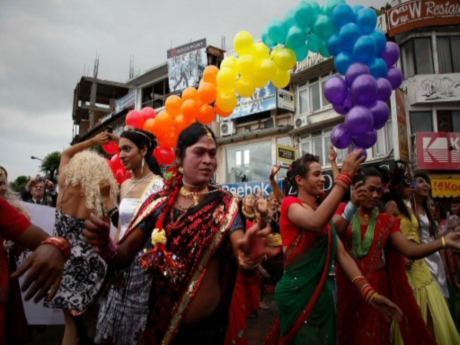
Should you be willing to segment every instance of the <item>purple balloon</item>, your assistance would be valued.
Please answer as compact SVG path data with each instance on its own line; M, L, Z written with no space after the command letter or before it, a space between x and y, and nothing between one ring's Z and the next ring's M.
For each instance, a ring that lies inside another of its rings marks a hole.
M395 64L398 60L400 56L400 50L399 46L395 43L390 41L386 43L385 49L383 53L382 54L382 58L384 59L386 63L389 68Z
M369 67L366 65L362 63L353 63L348 69L345 76L347 86L351 86L354 80L360 75L365 74L369 74Z
M397 68L395 67L388 69L387 77L386 77L391 84L393 89L396 89L401 85L403 78L401 71Z
M346 127L344 124L340 124L336 126L335 126L331 133L331 141L334 146L339 149L343 149L348 147L349 146L351 142L351 138L347 131Z
M371 147L376 143L377 139L377 132L374 130L372 130L359 136L353 138L353 141L357 147L363 148L366 149Z
M337 76L333 76L326 81L324 90L324 94L326 98L330 103L335 104L343 104L348 94L347 87L345 81L341 77Z
M356 137L373 130L373 119L371 111L367 108L362 106L354 106L349 112L346 116L345 124L348 131L352 137Z
M386 101L390 98L392 91L392 86L390 82L386 79L384 78L381 78L377 79L377 100Z
M388 105L383 101L378 100L375 105L371 108L370 109L371 112L373 117L373 123L374 129L378 130L379 129L384 127L386 122L389 118L390 112Z
M342 115L346 115L349 111L352 108L353 104L352 98L350 93L349 92L343 104L333 104L333 107L336 112Z
M364 74L357 77L353 82L351 86L351 92L353 99L353 103L356 105L370 106L374 104L376 100L377 92L377 86L376 79L372 76L368 74Z

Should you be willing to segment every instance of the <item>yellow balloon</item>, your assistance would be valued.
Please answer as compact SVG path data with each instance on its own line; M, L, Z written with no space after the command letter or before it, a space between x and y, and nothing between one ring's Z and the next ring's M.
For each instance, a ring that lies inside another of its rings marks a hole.
M269 58L270 52L270 51L269 47L262 42L258 42L254 44L254 51L253 55L257 58L255 59L264 59Z
M273 60L269 58L262 60L258 66L256 75L257 74L261 77L266 78L267 80L272 78L276 73L277 69L277 67Z
M217 107L221 110L225 112L232 112L236 106L237 104L237 98L233 92L219 92L217 96L216 103Z
M225 67L228 68L229 68L237 72L237 58L234 56L227 56L222 62L220 66L221 69Z
M285 70L278 68L277 71L272 79L271 79L274 86L280 89L284 88L289 84L291 76L289 70Z
M253 78L253 81L256 88L262 88L266 86L270 79L262 75L255 74Z
M240 56L251 53L251 52L254 48L254 40L252 35L247 31L241 31L236 34L234 38L233 43L235 50Z
M250 76L254 74L255 62L256 62L253 55L242 55L244 56L239 56L238 61L238 68L239 72L241 75Z
M251 97L254 92L255 92L255 88L254 83L250 77L246 76L242 76L236 83L236 90L238 94L242 97Z
M288 70L293 68L296 64L296 56L294 51L288 48L282 47L280 48L274 49L271 54L272 59L276 64L278 67L284 70Z
M233 90L235 89L235 85L237 74L235 71L227 67L223 68L221 68L218 73L216 78L218 90Z

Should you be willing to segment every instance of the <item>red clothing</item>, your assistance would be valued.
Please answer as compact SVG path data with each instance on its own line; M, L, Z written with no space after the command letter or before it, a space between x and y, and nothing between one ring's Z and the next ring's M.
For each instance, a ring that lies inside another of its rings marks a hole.
M400 324L405 344L433 344L432 337L424 323L406 276L404 264L401 255L391 248L389 241L391 235L400 231L399 220L386 213L380 213L377 218L374 234L373 242L366 257L354 258L362 273L376 291L392 300L401 308L404 316L403 320ZM362 345L366 344L385 345L390 345L390 322L379 312L364 301L358 290L350 281L341 268L337 265L337 300L338 322L338 334L339 344ZM345 248L352 256L352 228L350 224L341 238ZM346 205L341 203L336 213L341 215ZM367 230L367 226L361 226L361 234L363 239Z
M283 243L283 247L288 248L291 244L297 237L301 230L288 219L288 211L289 207L293 204L299 204L303 206L300 199L294 196L289 196L284 198L281 205L280 222L280 231ZM327 226L324 231L320 232L305 231L304 237L302 235L303 242L301 248L308 248L318 239L323 236L327 233Z
M5 325L6 317L5 313L9 291L9 278L8 261L5 249L3 245L4 239L13 240L17 240L31 225L30 221L21 213L4 199L0 198L0 345L4 344L5 338Z

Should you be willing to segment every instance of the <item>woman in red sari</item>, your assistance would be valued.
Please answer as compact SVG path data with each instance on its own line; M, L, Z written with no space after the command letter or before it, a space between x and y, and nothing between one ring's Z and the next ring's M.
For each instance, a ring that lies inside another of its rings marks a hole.
M459 248L459 234L453 234L445 237L444 244L441 239L425 244L419 245L406 239L400 231L399 220L386 213L380 212L377 206L381 200L383 186L380 172L374 168L365 168L355 183L351 201L346 207L342 204L336 212L340 217L335 218L335 224L346 249L356 261L364 276L379 293L390 298L401 308L404 317L399 323L400 330L406 345L436 344L432 335L427 328L421 314L406 275L404 256L411 259L421 258L440 249L445 245ZM337 271L338 301L338 331L340 344L361 345L369 344L384 345L389 345L391 337L390 332L391 322L362 301L358 292L348 280L348 273L338 267Z
M279 313L279 322L270 335L267 343L276 344L336 344L335 327L335 309L332 291L333 282L328 276L335 258L342 267L348 277L356 285L365 301L385 314L389 317L400 317L400 311L392 302L377 293L361 274L356 264L344 249L339 239L336 237L334 227L329 224L334 212L351 183L351 179L363 160L361 150L349 154L344 162L342 173L337 176L335 185L327 197L318 205L318 198L323 196L324 180L318 158L307 153L290 166L287 179L298 191L298 195L284 198L281 208L281 232L286 261L284 274L276 288L275 297Z

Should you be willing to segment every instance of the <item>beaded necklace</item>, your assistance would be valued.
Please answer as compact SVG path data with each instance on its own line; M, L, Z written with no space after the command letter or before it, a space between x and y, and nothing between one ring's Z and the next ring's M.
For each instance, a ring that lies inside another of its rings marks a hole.
M363 257L367 255L373 242L377 217L379 213L378 209L374 208L368 223L364 239L362 239L361 232L361 223L357 214L354 215L352 219L352 250L354 258L359 258Z

